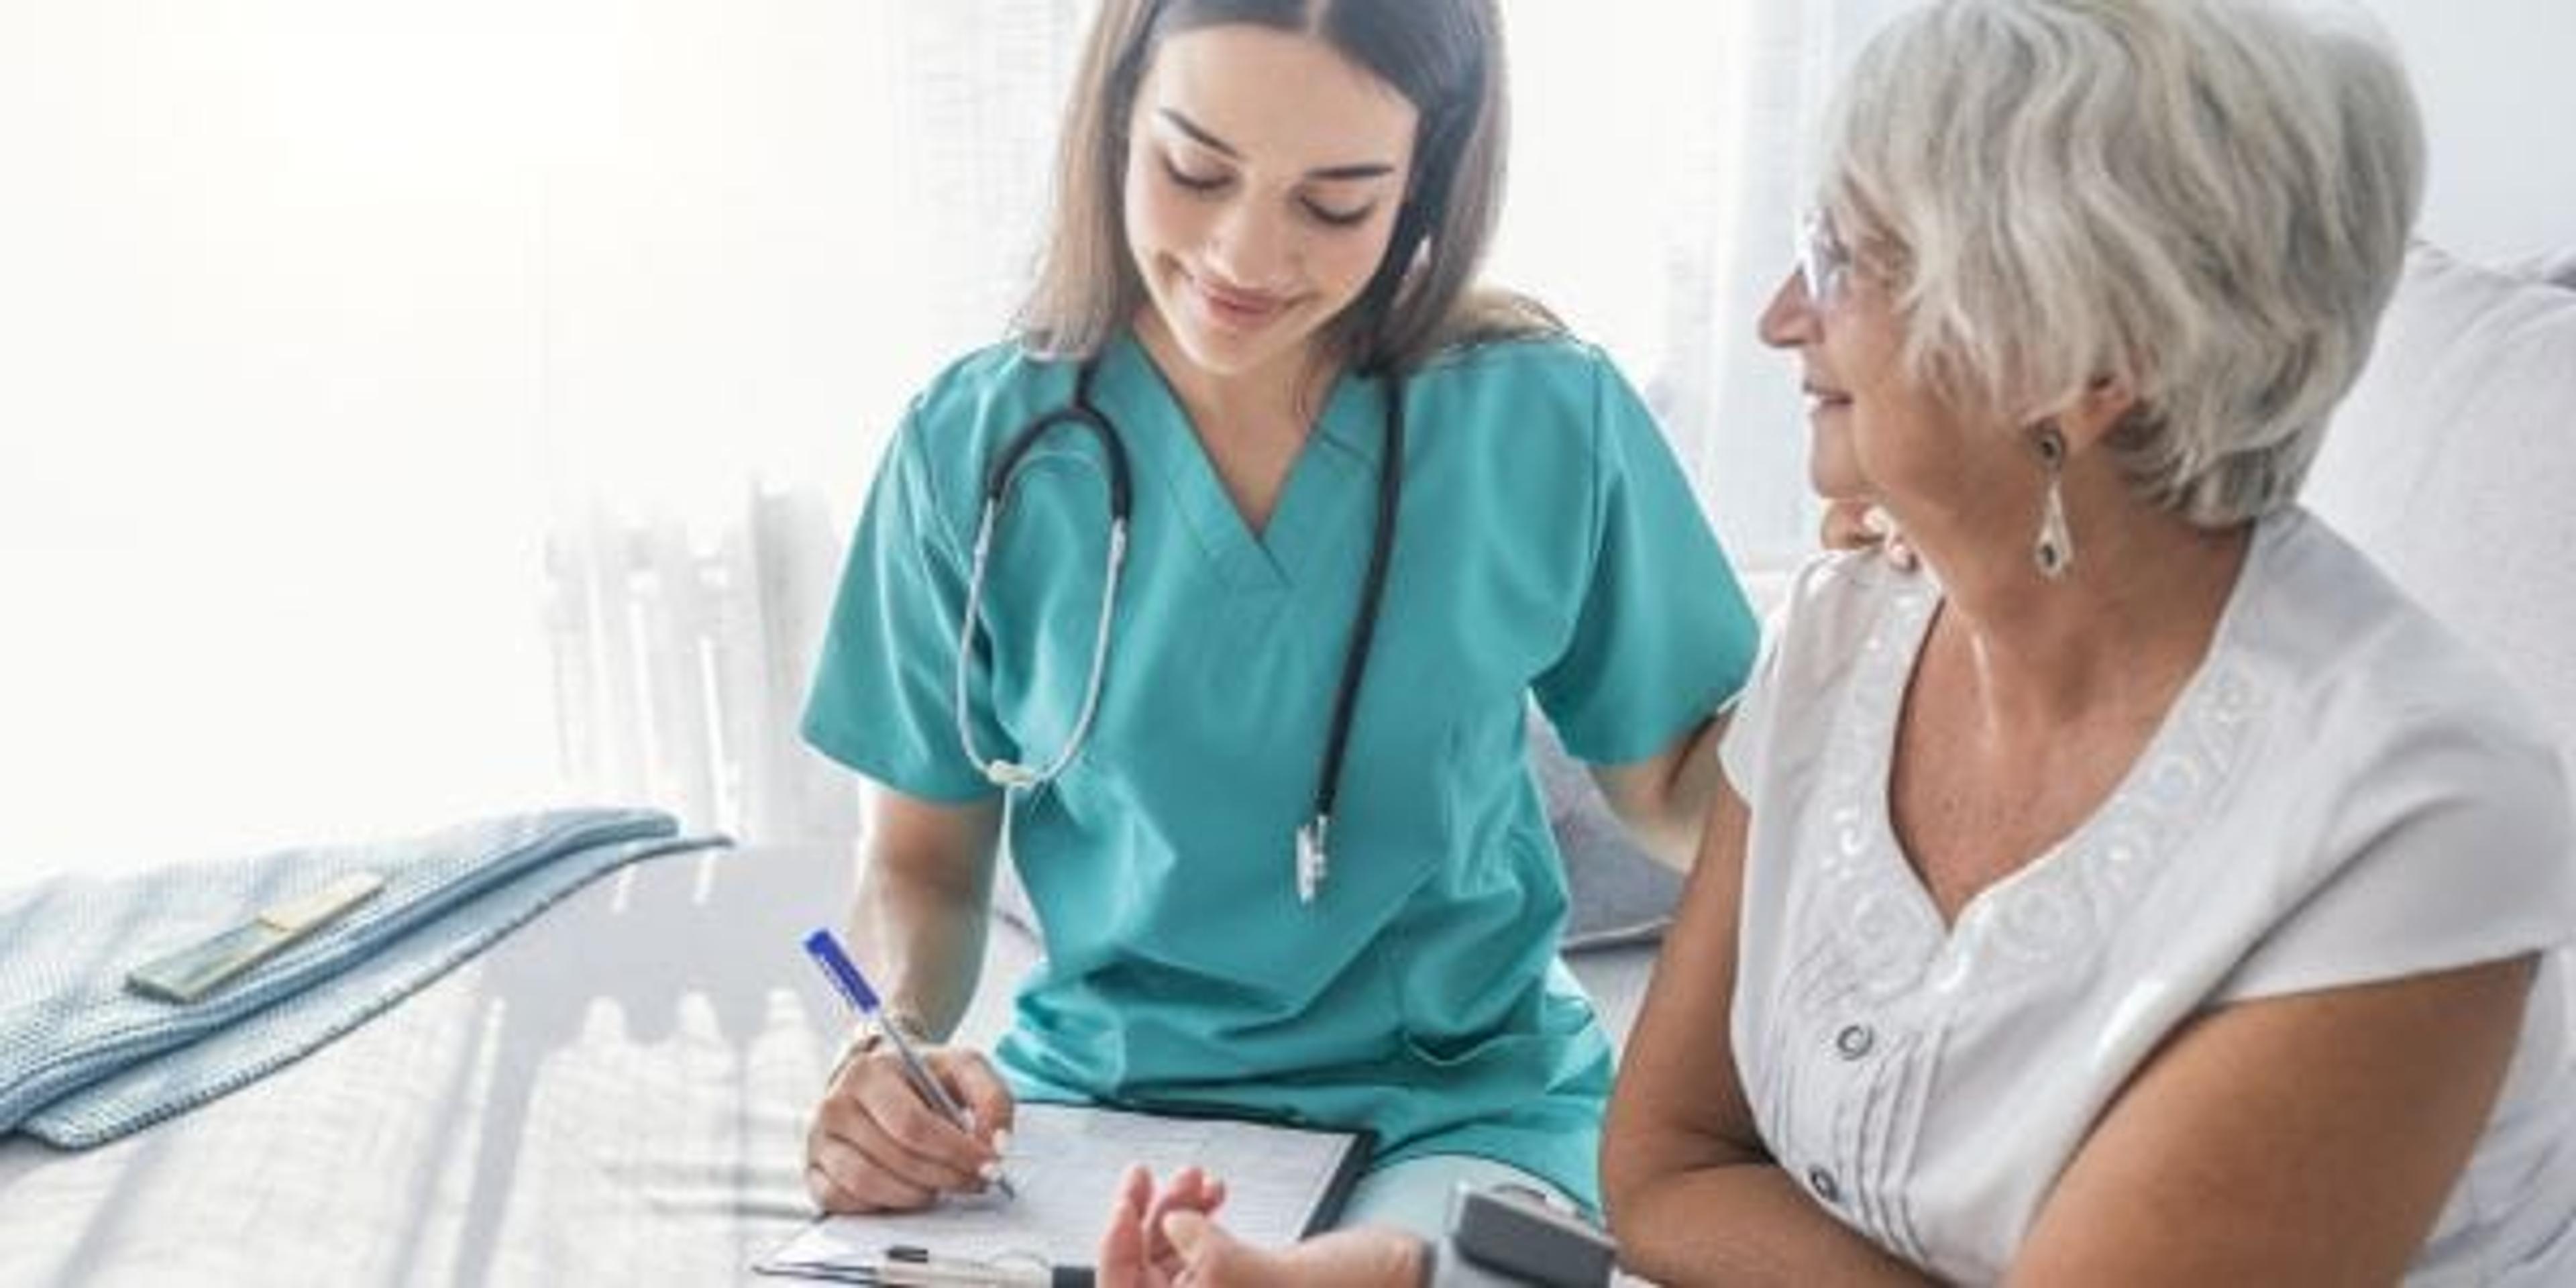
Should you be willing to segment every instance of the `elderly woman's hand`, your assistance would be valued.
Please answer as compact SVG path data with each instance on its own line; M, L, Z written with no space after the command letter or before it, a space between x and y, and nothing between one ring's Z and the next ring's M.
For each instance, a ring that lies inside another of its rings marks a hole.
M1915 553L1889 515L1882 509L1867 502L1846 499L1829 502L1824 514L1821 536L1823 545L1830 550L1855 550L1878 546L1889 563L1900 570L1911 571L1918 564Z
M1096 1281L1101 1288L1350 1288L1412 1288L1423 1279L1425 1249L1419 1240L1398 1230L1370 1227L1336 1231L1283 1250L1260 1249L1240 1242L1211 1219L1224 1200L1224 1184L1193 1167L1175 1174L1169 1187L1157 1194L1147 1169L1131 1166L1117 1196L1097 1254Z

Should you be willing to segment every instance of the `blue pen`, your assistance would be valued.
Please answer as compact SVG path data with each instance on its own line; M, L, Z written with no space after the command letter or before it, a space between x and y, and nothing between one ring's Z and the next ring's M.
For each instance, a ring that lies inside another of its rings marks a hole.
M900 1026L884 1021L878 997L828 929L817 929L806 937L803 947L857 1013L878 1023L878 1029L893 1046L914 1089L961 1130L972 1131L966 1111L948 1093L901 1032ZM1017 1191L1007 1176L997 1170L991 1180L1006 1197L1017 1199Z

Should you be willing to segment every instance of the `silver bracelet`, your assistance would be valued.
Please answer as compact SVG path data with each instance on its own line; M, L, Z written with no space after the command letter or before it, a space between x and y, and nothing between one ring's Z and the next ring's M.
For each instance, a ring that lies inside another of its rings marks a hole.
M853 1060L873 1050L884 1041L887 1027L899 1029L906 1040L918 1046L936 1044L921 1020L906 1012L880 1011L881 1018L863 1018L853 1025L845 1038L826 1078L826 1088L836 1084L842 1073Z

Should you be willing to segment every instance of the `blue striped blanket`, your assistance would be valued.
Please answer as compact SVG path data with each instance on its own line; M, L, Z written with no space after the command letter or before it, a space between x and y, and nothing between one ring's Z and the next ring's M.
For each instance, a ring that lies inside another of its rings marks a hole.
M393 842L287 850L234 861L182 866L109 881L68 876L0 894L0 1136L19 1131L68 1149L100 1144L225 1094L317 1048L445 972L584 883L606 871L647 856L723 843L721 838L681 836L669 815L647 810L581 809L516 815ZM174 1005L126 990L126 971L358 870L383 874L380 893L194 1004Z

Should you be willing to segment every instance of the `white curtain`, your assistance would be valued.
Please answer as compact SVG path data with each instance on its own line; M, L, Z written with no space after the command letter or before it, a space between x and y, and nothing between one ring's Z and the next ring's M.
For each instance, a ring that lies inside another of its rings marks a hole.
M999 336L1028 271L1066 77L1090 5L1079 0L233 0L0 5L0 574L13 606L0 633L0 796L13 806L0 881L403 831L470 814L567 800L653 803L751 840L847 837L857 821L852 780L799 747L794 724L853 511L903 401L951 355ZM1811 543L1794 375L1752 341L1752 317L1784 266L1824 87L1881 0L1505 0L1515 55L1515 177L1493 275L1543 298L1614 353L1662 414L1734 554L1758 567Z
M774 5L755 20L728 6L667 11L640 25L625 52L589 62L615 129L546 192L539 258L547 286L540 317L555 499L547 545L548 617L568 769L590 791L653 802L751 839L847 837L857 824L853 780L799 746L795 726L856 502L905 399L947 359L1000 336L1024 275L1046 191L1050 132L1085 15L1070 0L1003 0L972 4L876 1Z

